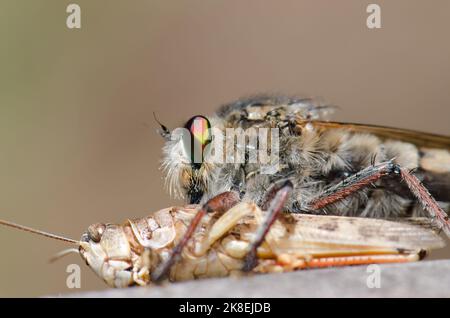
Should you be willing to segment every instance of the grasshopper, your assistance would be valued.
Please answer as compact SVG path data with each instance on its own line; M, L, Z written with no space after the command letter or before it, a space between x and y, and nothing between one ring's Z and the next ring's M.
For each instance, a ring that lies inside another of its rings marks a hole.
M273 224L256 252L257 264L249 271L241 271L245 265L245 259L257 234L259 228L270 211L262 211L256 204L249 202L240 202L224 212L212 212L207 214L200 220L196 231L180 254L176 263L171 267L167 277L170 282L202 278L246 275L256 273L276 273L313 268L381 263L401 263L422 260L428 251L444 247L445 243L438 234L423 225L431 225L427 218L412 218L408 221L398 222L380 219L304 214L282 214ZM126 220L122 225L98 223L90 225L79 241L6 221L0 219L0 224L12 227L65 242L75 246L56 255L53 260L72 252L78 253L90 268L110 286L119 288L137 285L148 285L159 281L154 275L169 258L174 247L178 245L185 235L191 223L202 207L198 205L189 205L182 207L171 207L154 212L146 217Z

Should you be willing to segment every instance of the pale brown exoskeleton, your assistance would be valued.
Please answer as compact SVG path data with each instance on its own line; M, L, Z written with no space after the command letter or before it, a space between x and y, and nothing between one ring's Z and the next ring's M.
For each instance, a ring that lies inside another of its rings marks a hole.
M429 225L426 219L421 218L409 219L403 223L375 219L297 214L292 214L275 221L264 241L257 249L258 265L252 269L252 273L277 273L309 268L379 263L398 263L416 261L422 258L427 251L443 247L445 242L430 229L423 227ZM173 248L178 245L185 235L200 206L192 206L167 208L153 213L146 217L128 220L122 225L97 223L90 226L78 241L0 220L0 224L17 228L67 242L76 246L57 255L57 259L69 252L78 252L91 269L111 287L125 287L135 285L148 285L152 283L151 275L170 258ZM219 277L245 274L241 270L259 227L266 217L256 204L241 202L224 213L214 212L206 214L199 223L198 229L184 248L177 263L169 269L168 275L169 281L179 281L198 278Z

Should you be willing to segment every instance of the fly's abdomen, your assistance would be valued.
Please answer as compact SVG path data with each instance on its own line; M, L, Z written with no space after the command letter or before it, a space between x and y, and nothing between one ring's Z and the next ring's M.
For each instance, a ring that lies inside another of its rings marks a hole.
M450 202L450 152L445 149L421 148L419 154L420 152L419 168L416 173L423 183L426 188L427 188L437 201L446 202Z

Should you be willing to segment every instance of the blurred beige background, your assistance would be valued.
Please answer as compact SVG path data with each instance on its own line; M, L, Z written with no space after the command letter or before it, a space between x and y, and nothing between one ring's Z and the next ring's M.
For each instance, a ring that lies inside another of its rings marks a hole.
M0 218L78 238L89 224L99 221L120 222L175 203L164 191L158 167L162 140L154 131L153 110L168 127L175 127L193 115L211 113L220 104L252 93L269 92L321 97L342 108L334 119L417 129L436 133L449 134L450 96L450 45L449 39L450 1L376 1L382 8L382 30L369 30L366 26L368 0L322 1L196 0L174 1L0 0ZM73 263L80 264L82 271L82 290L105 289L104 284L87 268L77 255L71 255L54 264L47 264L48 257L67 246L62 243L5 228L0 228L0 296L32 296L71 292L66 286L66 265ZM72 2L80 4L82 12L82 30L66 29L66 6Z

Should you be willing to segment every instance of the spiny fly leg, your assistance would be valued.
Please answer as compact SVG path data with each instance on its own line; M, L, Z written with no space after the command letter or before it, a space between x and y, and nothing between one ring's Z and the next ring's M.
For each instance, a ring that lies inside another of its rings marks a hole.
M440 228L442 228L448 237L450 237L450 224L448 216L440 206L429 192L427 188L422 184L418 178L407 169L399 167L397 167L397 172L401 177L408 187L413 195L414 195L422 206L424 210L428 212L432 218L436 219L437 222Z
M327 189L317 197L309 201L301 210L312 211L321 209L329 205L342 200L354 193L362 189L387 176L395 176L404 181L413 195L430 215L438 221L439 225L450 238L450 223L447 215L416 176L412 174L409 170L391 161L387 161L376 165L372 165L352 175L341 182Z
M383 177L392 173L395 165L390 161L384 162L377 165L372 165L346 178L339 183L327 189L318 196L309 201L306 205L302 207L302 210L309 211L319 210L331 204L342 200L365 187L369 186Z
M244 261L243 271L250 271L256 266L257 262L257 249L262 243L271 226L275 221L282 210L289 196L292 191L293 187L292 183L290 181L286 181L278 188L272 189L267 197L271 199L268 203L267 216L262 225L258 229L256 233L255 238L251 244L249 252L248 252Z
M173 249L171 254L167 260L158 266L154 272L153 272L151 277L153 282L158 282L164 279L169 272L174 263L177 261L178 257L194 233L203 217L208 213L215 212L223 213L232 207L240 201L239 193L233 191L229 191L220 194L208 200L196 214L189 225L185 233L179 242Z

